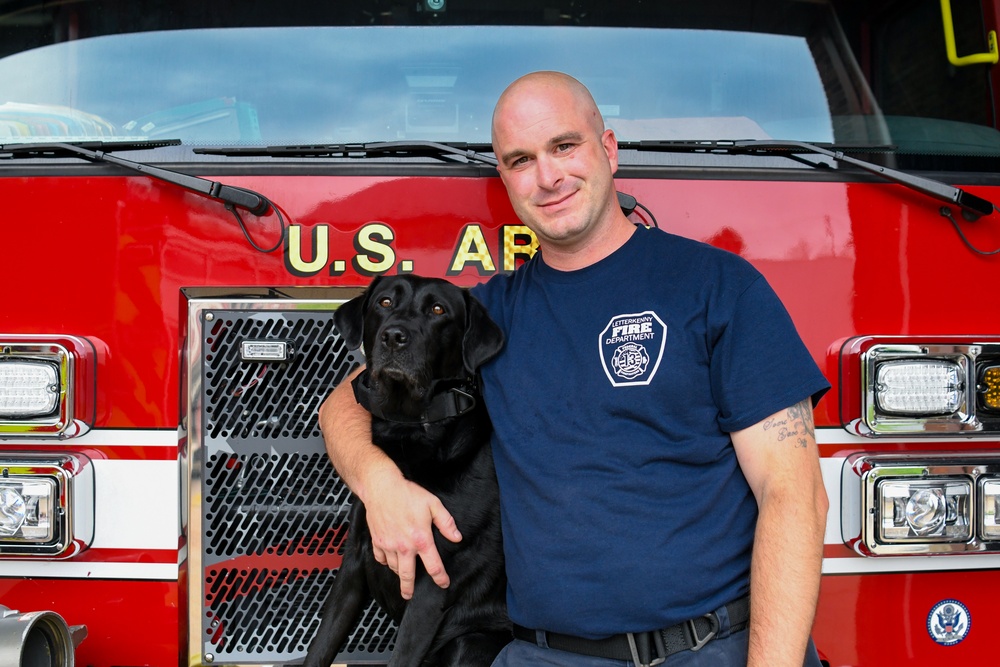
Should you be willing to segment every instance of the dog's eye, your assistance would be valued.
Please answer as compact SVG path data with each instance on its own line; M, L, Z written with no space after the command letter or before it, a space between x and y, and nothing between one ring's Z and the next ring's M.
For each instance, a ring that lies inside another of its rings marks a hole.
M384 308L388 308L392 306L392 299L388 297L383 297L378 302L380 306Z
M431 312L435 315L442 315L446 312L444 307L440 304L434 304L431 309Z

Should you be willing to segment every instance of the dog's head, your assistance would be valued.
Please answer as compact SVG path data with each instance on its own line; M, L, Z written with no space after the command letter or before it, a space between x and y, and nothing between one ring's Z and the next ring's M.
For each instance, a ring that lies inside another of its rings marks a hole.
M434 381L470 378L479 366L495 356L503 346L503 334L480 303L466 291L444 280L408 275L376 278L363 294L342 305L335 313L335 324L349 347L355 348L363 345L372 393L384 412L418 416L429 399Z

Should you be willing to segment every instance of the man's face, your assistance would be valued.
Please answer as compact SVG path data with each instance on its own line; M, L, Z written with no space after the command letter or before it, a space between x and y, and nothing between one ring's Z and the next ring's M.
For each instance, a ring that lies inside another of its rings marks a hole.
M617 144L612 131L602 131L603 125L596 113L565 88L539 85L525 87L498 107L494 124L494 147L500 163L498 169L516 214L539 238L542 244L567 248L584 243L608 220L615 204L613 174L617 166Z

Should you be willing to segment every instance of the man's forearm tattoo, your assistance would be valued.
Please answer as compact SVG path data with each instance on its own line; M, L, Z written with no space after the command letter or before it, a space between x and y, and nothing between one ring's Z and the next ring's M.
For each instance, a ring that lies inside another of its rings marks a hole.
M766 419L763 423L763 430L768 431L773 431L777 433L776 439L780 442L789 441L797 448L807 448L810 440L815 438L815 433L813 417L811 406L811 399L807 399L787 409L783 414Z

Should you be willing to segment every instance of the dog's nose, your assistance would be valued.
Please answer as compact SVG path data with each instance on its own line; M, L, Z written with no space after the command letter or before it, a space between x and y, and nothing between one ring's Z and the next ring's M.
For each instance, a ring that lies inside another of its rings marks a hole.
M384 346L394 350L403 348L407 346L409 341L409 337L406 331L402 328L398 326L390 326L383 330L381 338Z

